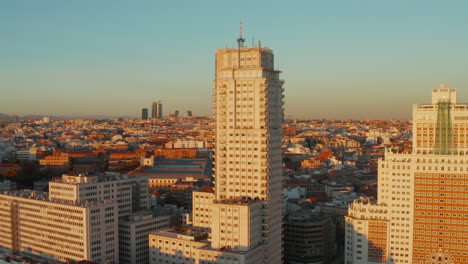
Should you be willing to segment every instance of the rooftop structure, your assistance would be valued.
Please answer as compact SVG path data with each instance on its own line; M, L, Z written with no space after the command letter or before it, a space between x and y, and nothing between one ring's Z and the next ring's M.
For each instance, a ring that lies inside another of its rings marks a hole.
M462 104L458 103L456 90L442 89L432 90L432 104L414 105L413 108L413 152L421 154L439 154L443 155L458 154L468 155L468 141L465 140L465 128L468 123L468 104Z
M53 179L49 184L50 199L54 201L91 201L112 200L117 202L119 210L119 218L124 218L140 210L144 210L148 208L148 201L149 197L148 188L148 182L147 177L135 175L125 175L114 173L109 173L102 175L64 175L60 178Z
M148 177L149 187L166 187L173 186L177 181L189 178L195 180L210 181L211 171L211 166L208 159L166 159L160 158L154 159L152 156L150 162L142 164L149 164L149 166L143 166L129 173L132 175L138 175Z

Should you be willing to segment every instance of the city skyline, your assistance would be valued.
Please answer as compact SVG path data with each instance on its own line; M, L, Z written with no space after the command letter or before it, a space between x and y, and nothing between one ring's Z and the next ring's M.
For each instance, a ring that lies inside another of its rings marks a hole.
M462 69L468 56L464 51L468 38L461 34L468 23L468 19L463 12L468 5L460 0L447 3L427 1L379 3L364 1L359 5L342 1L335 3L295 2L287 5L239 2L226 13L222 4L210 1L178 4L155 1L143 1L138 4L119 2L113 6L110 1L73 3L67 2L43 1L26 5L19 2L2 3L0 21L6 26L0 32L5 39L1 52L0 76L3 93L0 99L0 113L22 115L31 114L71 116L87 116L99 114L107 116L139 116L140 110L151 102L148 97L162 99L169 114L176 109L190 109L197 115L212 115L211 105L202 103L210 100L211 83L214 79L212 47L233 47L238 33L238 23L243 20L247 47L260 40L264 46L274 49L286 83L286 118L369 119L411 119L411 103L421 103L428 100L427 91L438 88L440 83L448 83L450 88L457 89L463 98L468 81ZM179 72L184 72L184 78L175 78Z
M464 52L468 37L459 33L467 27L466 4L459 1L443 4L431 0L418 3L401 1L317 2L233 2L230 6L213 0L198 2L182 1L175 3L145 0L130 3L117 0L68 2L48 0L25 5L18 3L0 4L0 35L6 40L0 51L0 85L4 87L0 101L0 234L0 262L77 263L85 262L117 264L193 264L396 263L468 264L468 103L461 102L468 79L463 72L468 53ZM58 121L61 116L102 116L103 118ZM18 120L20 115L43 116L40 120Z

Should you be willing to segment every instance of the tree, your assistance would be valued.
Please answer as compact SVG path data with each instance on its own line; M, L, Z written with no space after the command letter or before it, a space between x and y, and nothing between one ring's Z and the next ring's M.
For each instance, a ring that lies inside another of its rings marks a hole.
M138 161L134 161L130 163L129 163L119 166L118 166L114 169L109 170L109 171L123 173L127 173L134 170L140 166L140 162Z
M174 195L170 193L168 195L167 193L165 200L164 199L166 205L167 204L173 204L177 206L178 207L182 207L183 203L179 198Z
M310 150L313 150L316 144L322 144L324 143L320 140L315 138L306 138L305 141L307 143Z

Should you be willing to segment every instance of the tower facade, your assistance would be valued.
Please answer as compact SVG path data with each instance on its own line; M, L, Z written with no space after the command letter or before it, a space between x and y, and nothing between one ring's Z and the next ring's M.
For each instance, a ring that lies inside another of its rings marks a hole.
M274 56L270 49L258 47L247 48L243 47L231 49L217 49L216 54L215 96L216 137L215 162L215 184L216 200L221 201L241 197L248 197L265 201L263 235L264 239L267 244L267 256L271 258L269 263L279 263L281 259L281 192L282 166L281 146L283 113L282 109L283 101L283 81L279 79L279 71L274 70Z
M215 187L213 192L193 192L193 227L182 230L160 232L150 235L150 257L157 256L151 263L162 263L173 260L174 253L183 255L182 262L197 263L258 263L282 263L282 224L281 201L282 161L281 147L283 114L283 82L279 77L280 72L274 69L274 57L271 49L260 47L245 47L239 44L239 48L221 49L216 50L216 63L214 87L214 105L216 124L215 163ZM190 244L191 252L184 252L182 248L165 248L166 244Z
M439 89L432 91L432 104L415 105L413 109L413 152L409 154L399 153L386 153L385 159L379 161L378 190L378 201L361 200L353 203L346 218L346 263L468 263L468 206L468 197L465 193L468 189L468 144L468 104L458 104L455 90Z
M161 101L157 100L159 101L153 102L152 107L152 118L162 118L163 116L163 112L162 114L163 108L162 101Z
M142 120L147 120L148 118L148 108L142 108Z

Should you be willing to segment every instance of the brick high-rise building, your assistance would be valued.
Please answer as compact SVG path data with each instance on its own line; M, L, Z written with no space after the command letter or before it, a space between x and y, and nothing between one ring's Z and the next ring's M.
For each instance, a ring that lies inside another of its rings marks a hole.
M243 47L243 37L239 37L239 48L217 49L216 54L215 88L214 92L216 127L215 166L215 193L195 192L193 202L193 222L199 224L198 228L160 232L150 236L150 263L282 263L282 229L281 196L282 162L281 147L283 115L283 82L279 77L279 72L274 67L273 53L270 49L259 46L253 47ZM208 233L201 232L204 228L209 229Z
M378 191L378 201L363 200L355 201L349 209L349 214L346 218L346 263L468 263L468 182L468 104L458 104L455 90L440 89L432 91L432 103L413 107L413 153L386 153L385 159L379 161Z

